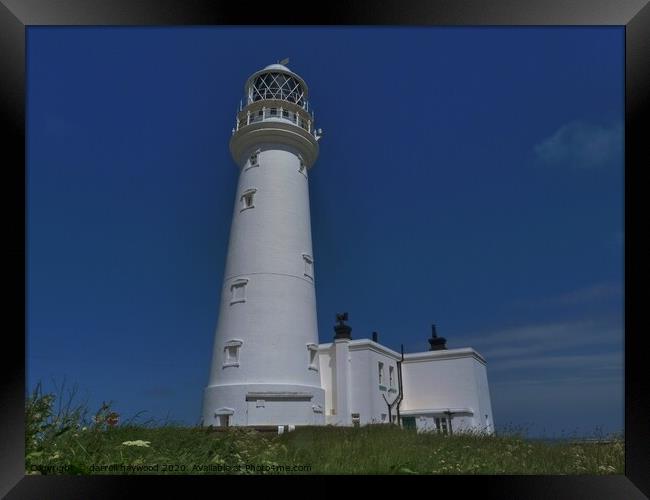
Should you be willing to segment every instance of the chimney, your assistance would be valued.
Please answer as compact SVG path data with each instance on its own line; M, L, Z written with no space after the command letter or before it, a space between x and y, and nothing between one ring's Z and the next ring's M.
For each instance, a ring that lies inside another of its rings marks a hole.
M346 312L341 314L337 313L336 316L336 320L340 323L334 326L335 335L334 340L343 339L351 340L351 327L343 322L348 321L348 313Z
M430 345L430 351L443 350L447 349L446 344L446 339L442 337L438 337L436 332L436 328L435 324L431 324L432 332L432 337L428 341Z
M378 333L375 331L373 331L372 334L372 341L377 343L378 341Z

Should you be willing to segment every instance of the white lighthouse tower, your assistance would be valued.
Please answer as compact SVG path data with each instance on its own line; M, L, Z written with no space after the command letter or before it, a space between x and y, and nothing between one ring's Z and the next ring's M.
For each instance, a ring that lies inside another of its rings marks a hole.
M309 171L318 156L320 131L314 128L314 116L307 99L309 90L303 79L285 66L284 64L272 64L250 76L245 85L245 93L230 143L231 154L240 171L235 202L210 375L203 402L203 425L226 426L324 425L324 391L320 384L314 265L311 232L308 181Z

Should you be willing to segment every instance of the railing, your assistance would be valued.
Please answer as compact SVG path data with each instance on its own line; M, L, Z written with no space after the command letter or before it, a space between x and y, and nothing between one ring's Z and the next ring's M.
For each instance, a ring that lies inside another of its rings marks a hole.
M252 96L246 97L246 104L244 104L244 99L240 99L239 110L240 112L245 105L249 105L258 102L265 99L272 100L287 100L271 94L267 95L263 95L262 99L254 100ZM301 99L300 102L287 101L297 106L310 113L310 102L306 99Z
M313 115L305 112L300 112L281 107L264 107L254 110L249 110L244 114L240 113L236 120L236 125L233 134L244 126L263 121L272 120L287 121L299 126L311 134L315 136L314 124L313 119Z

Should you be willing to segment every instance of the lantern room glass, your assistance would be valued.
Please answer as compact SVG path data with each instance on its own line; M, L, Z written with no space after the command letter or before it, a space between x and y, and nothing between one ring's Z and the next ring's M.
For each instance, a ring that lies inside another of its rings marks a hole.
M304 90L300 82L293 76L278 72L270 72L259 75L254 81L249 90L249 103L265 99L278 99L283 100L304 106Z

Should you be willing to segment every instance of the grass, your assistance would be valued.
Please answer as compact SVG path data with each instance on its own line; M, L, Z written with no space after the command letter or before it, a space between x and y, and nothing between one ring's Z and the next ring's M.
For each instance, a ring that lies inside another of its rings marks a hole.
M115 414L106 403L90 420L83 406L63 405L64 411L53 412L54 395L43 395L38 387L27 401L26 473L47 474L234 474L274 473L307 474L624 474L624 446L621 438L604 442L567 442L553 443L531 440L515 434L495 436L461 434L450 436L406 430L390 425L371 425L358 428L340 427L305 427L279 436L243 428L233 428L219 432L199 427L128 423L119 425Z

